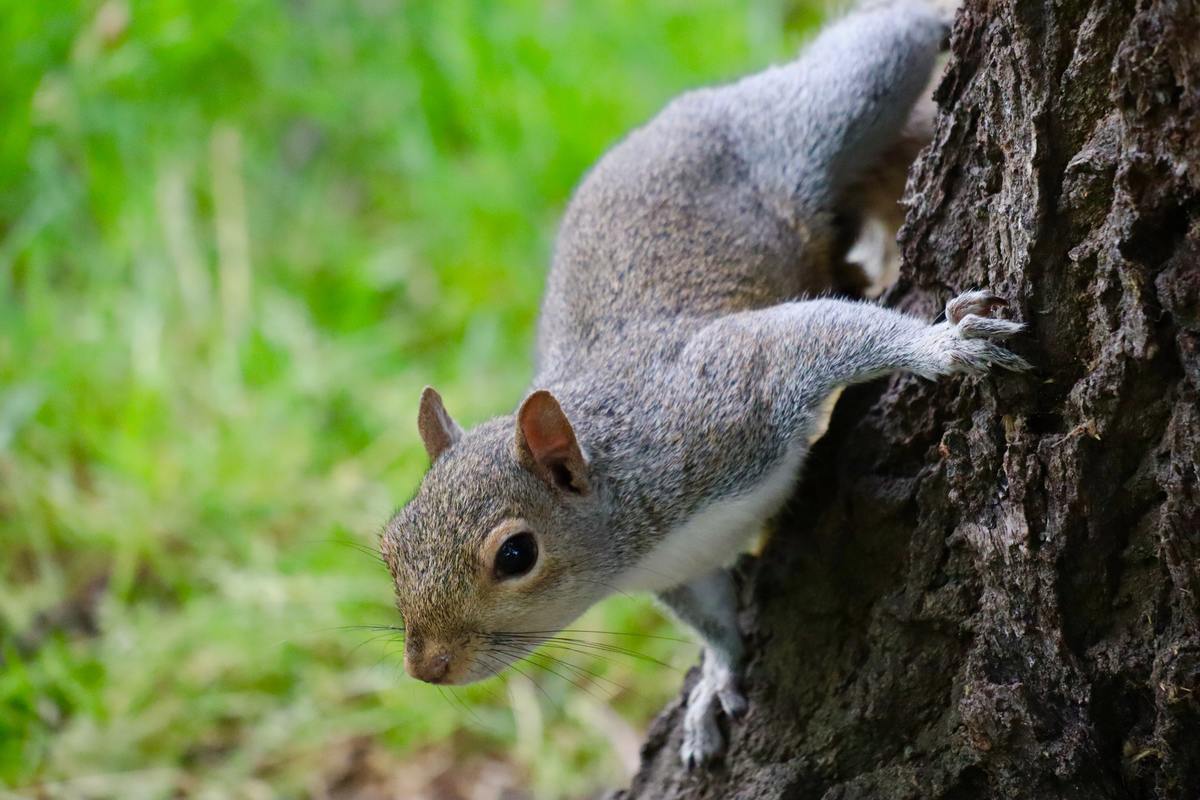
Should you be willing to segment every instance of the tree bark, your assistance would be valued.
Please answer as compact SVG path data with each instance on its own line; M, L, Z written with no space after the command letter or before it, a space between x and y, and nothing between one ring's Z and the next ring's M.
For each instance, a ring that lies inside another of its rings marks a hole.
M752 711L730 728L731 747L722 765L688 774L677 757L684 694L655 721L643 750L643 766L621 798L804 798L892 800L994 798L1200 798L1200 7L1182 0L969 0L956 21L933 140L909 176L910 211L900 239L906 266L884 301L932 317L950 295L970 287L989 287L1011 301L1010 313L1030 326L1013 347L1038 367L1034 374L926 382L907 376L846 392L825 438L815 448L795 498L760 558L743 564L743 624L751 646L745 683Z

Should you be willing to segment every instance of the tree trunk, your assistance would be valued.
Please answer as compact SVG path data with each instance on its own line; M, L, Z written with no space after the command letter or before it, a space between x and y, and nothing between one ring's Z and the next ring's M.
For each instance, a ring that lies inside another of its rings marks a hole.
M1200 8L1182 0L969 0L955 26L933 143L913 169L908 220L900 238L906 267L884 301L931 317L951 294L972 287L989 287L1012 302L1011 313L1030 328L1013 346L1038 367L1035 374L926 382L906 376L847 392L763 558L745 563L742 621L751 646L746 681L752 711L733 727L724 765L688 774L677 762L682 696L653 725L643 751L643 766L622 798L921 798L1200 798Z

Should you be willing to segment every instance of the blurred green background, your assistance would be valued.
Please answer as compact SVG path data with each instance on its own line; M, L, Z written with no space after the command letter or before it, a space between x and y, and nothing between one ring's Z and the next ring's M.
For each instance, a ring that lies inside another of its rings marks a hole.
M466 424L515 407L529 378L532 331L555 225L572 186L606 146L686 87L738 75L786 57L818 20L817 2L658 1L268 0L0 0L0 607L0 785L21 797L579 797L624 780L644 726L676 689L697 648L647 636L677 636L647 600L620 597L601 605L578 625L592 638L675 666L613 651L604 658L574 657L578 670L528 662L502 680L450 691L404 678L398 642L357 625L396 624L387 574L372 555L377 531L426 467L413 422L419 387L434 383Z

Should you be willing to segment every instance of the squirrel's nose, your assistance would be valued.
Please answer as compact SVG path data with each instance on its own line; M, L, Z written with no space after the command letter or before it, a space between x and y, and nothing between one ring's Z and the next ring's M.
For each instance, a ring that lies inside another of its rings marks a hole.
M423 681L436 684L442 682L446 677L450 669L451 655L444 651L438 651L431 654L417 657L410 653L406 655L405 664L408 673L413 677Z

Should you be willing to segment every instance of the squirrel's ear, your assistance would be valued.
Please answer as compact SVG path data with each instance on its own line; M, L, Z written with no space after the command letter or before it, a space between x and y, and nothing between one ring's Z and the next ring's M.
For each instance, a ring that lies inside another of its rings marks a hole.
M442 453L462 437L464 431L450 416L444 406L439 393L427 385L421 394L418 418L418 429L431 462L436 460Z
M556 488L578 494L588 494L587 465L571 425L554 396L546 390L537 390L526 399L517 413L516 438L515 444L518 461L526 468Z

